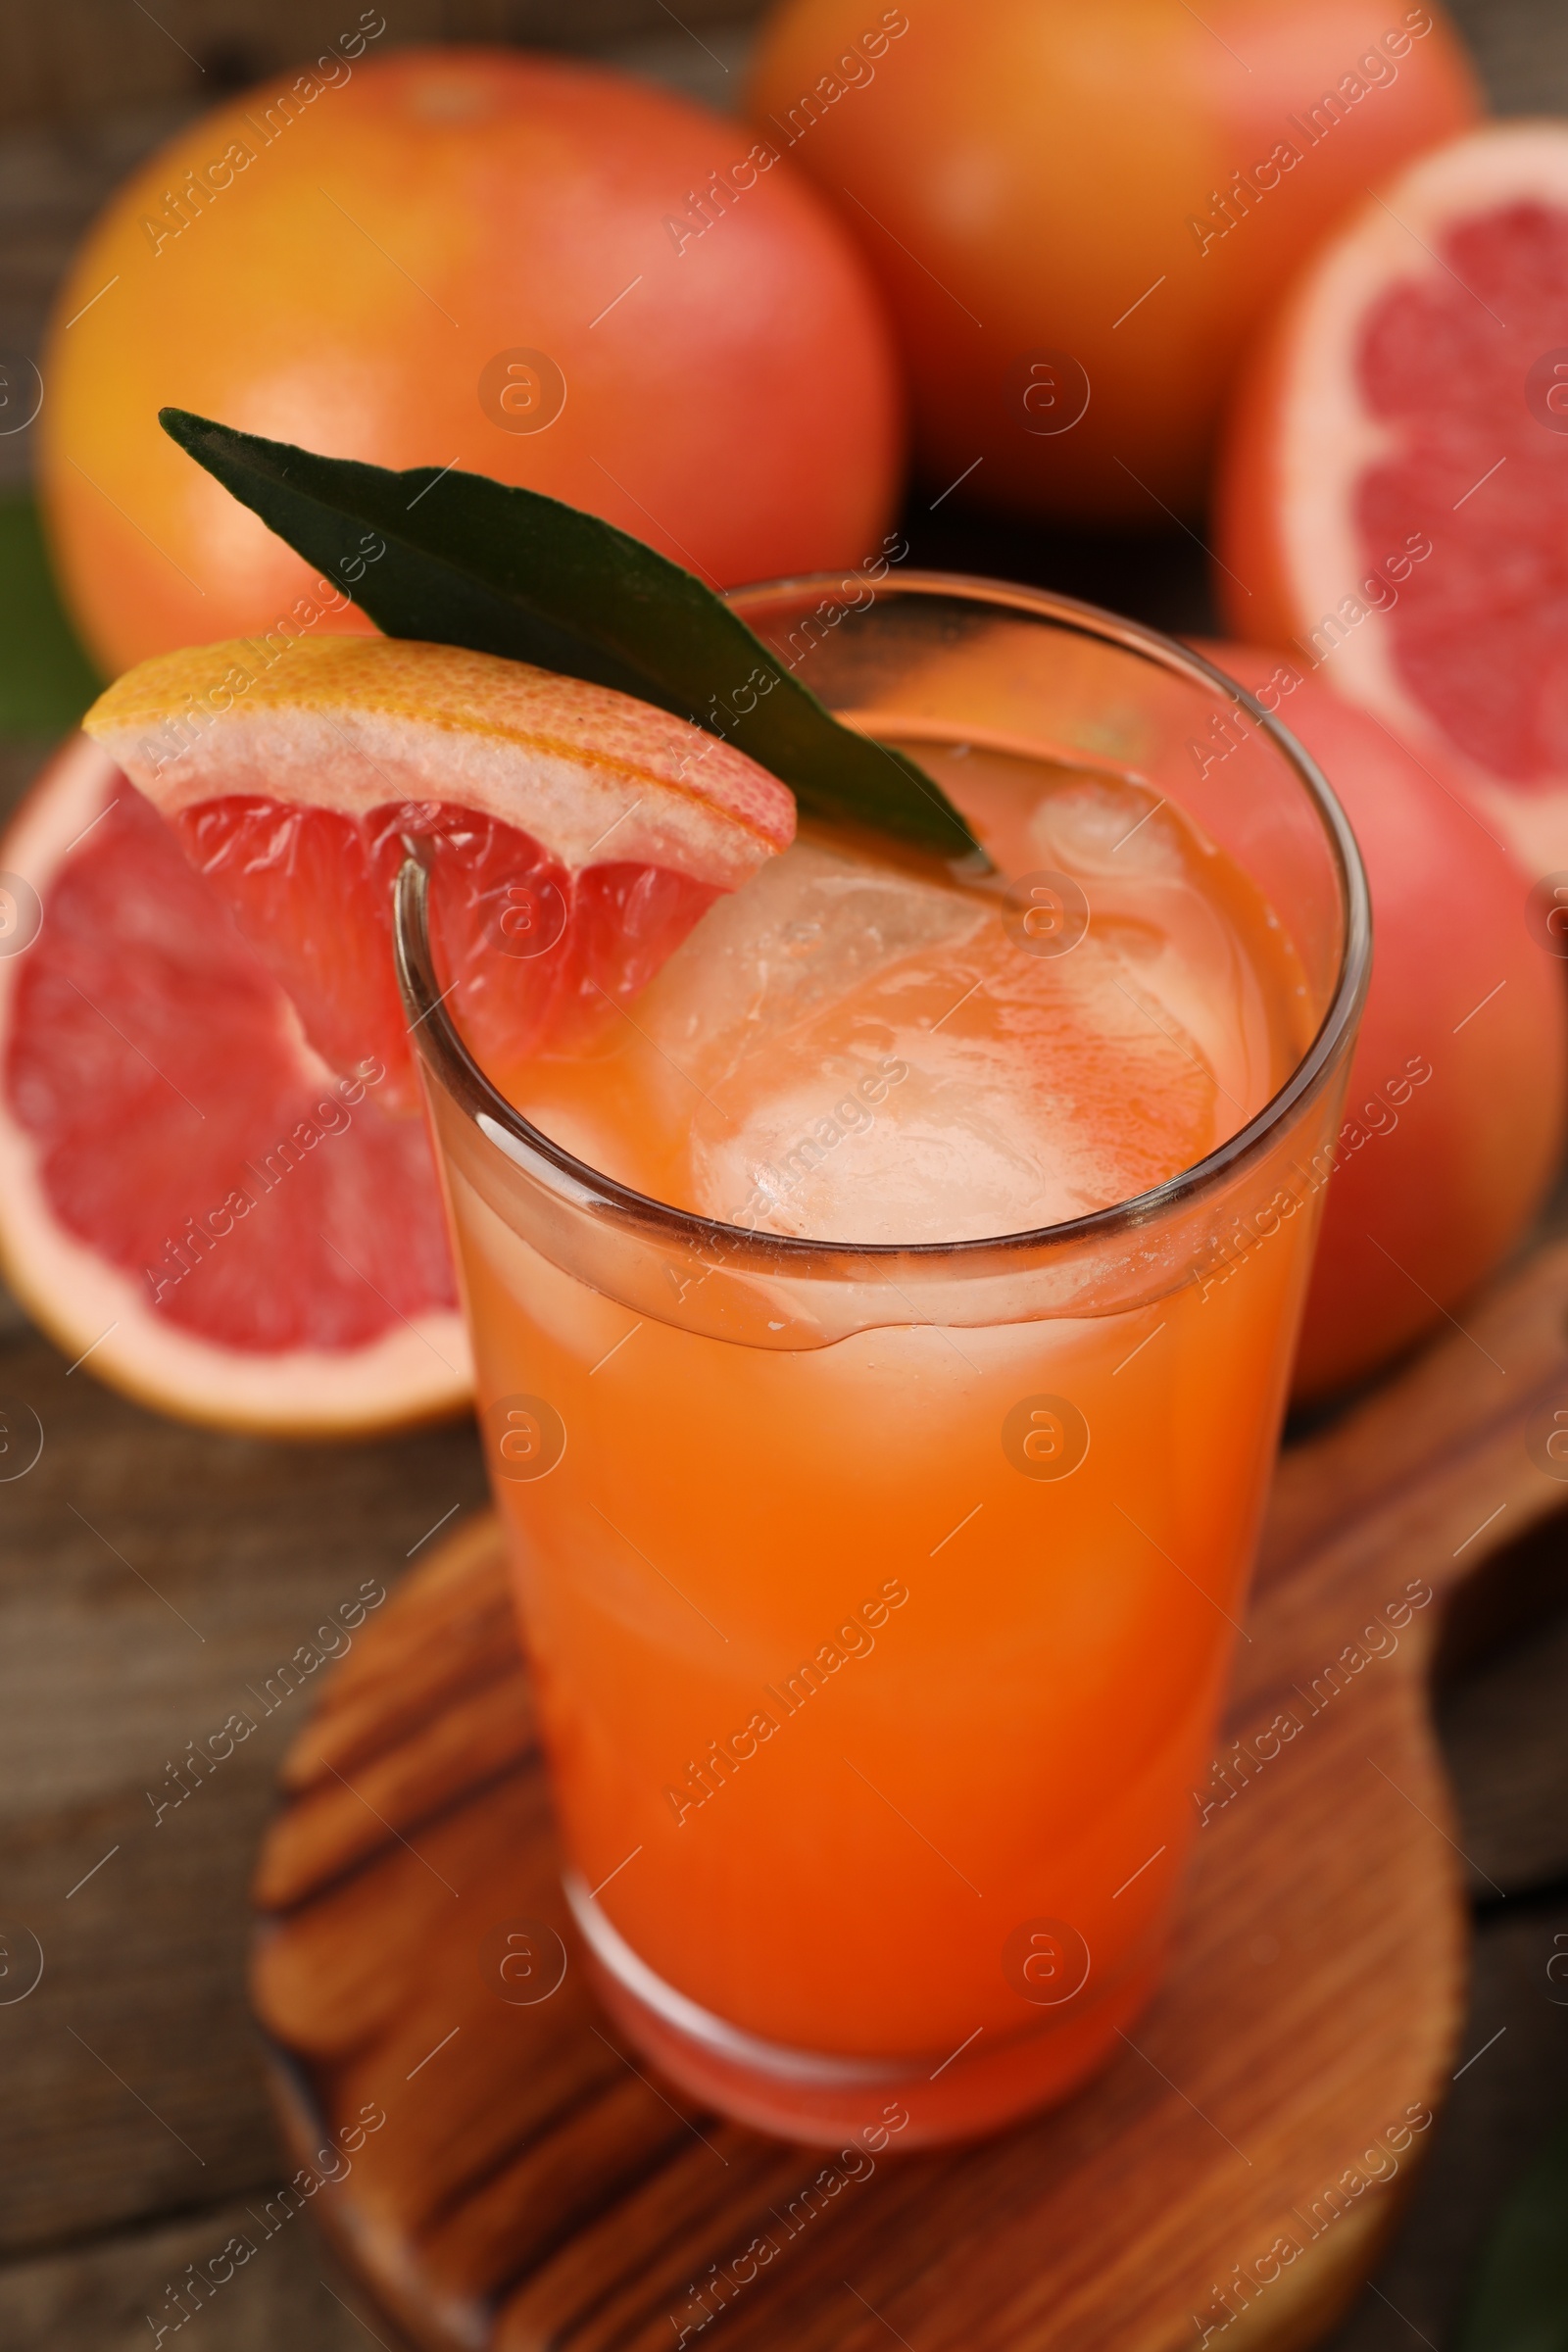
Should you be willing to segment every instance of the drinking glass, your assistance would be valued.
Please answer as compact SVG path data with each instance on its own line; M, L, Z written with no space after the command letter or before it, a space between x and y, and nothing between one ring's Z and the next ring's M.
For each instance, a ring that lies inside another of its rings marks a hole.
M1030 763L1129 779L1174 806L1257 887L1295 948L1297 1060L1274 1097L1201 1162L1138 1198L1039 1231L912 1246L822 1242L744 1229L642 1198L531 1126L486 1080L443 999L426 931L423 870L411 860L398 884L399 977L416 1043L477 1366L480 1415L550 1765L565 1889L604 2005L637 2049L692 2096L775 2133L903 2148L981 2131L1069 2091L1106 2058L1159 1981L1246 1592L1371 951L1366 887L1350 831L1320 773L1276 718L1191 652L1134 623L1030 589L918 573L885 580L812 578L736 592L736 609L831 709L914 750L981 746ZM1070 876L1023 877L1020 927L1039 952L1066 952L1082 918Z

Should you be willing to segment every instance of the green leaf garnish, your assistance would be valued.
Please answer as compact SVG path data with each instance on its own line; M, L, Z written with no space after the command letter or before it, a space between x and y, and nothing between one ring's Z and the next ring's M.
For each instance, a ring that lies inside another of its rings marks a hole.
M871 827L946 858L984 858L970 828L940 787L910 759L841 724L721 599L691 574L622 530L551 497L469 472L421 466L402 471L318 455L230 428L179 409L164 408L159 420L178 444L318 570L349 586L362 609L386 635L462 645L601 683L659 706L726 739L792 787L805 813Z
M1568 2352L1568 2130L1559 2129L1510 2196L1483 2253L1459 2340L1460 2352Z

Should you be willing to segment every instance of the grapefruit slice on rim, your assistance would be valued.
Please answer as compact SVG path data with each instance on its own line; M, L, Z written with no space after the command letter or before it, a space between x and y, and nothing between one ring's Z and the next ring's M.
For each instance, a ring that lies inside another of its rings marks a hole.
M707 906L793 835L793 796L716 739L622 696L488 657L400 641L341 639L292 645L279 677L244 644L159 658L118 682L45 772L0 849L0 881L19 919L0 928L0 1255L21 1297L71 1356L146 1401L196 1420L279 1434L337 1435L394 1427L459 1407L471 1390L470 1366L391 960L389 890L409 837L422 837L431 865L432 931L469 1042L492 1068L525 1053L571 1048L640 989Z
M297 641L267 666L247 641L187 650L142 662L106 691L82 723L178 830L187 852L297 1004L309 1040L335 1071L349 1074L368 1055L386 1066L384 1102L412 1111L418 1098L391 954L392 885L415 838L429 860L431 946L471 1050L495 1078L537 1052L577 1048L642 989L710 905L794 837L794 795L739 752L683 720L612 690L483 653L420 641L338 637Z
M295 1010L163 822L97 745L78 735L48 765L0 847L16 951L0 958L0 1258L18 1295L69 1357L145 1402L193 1420L273 1434L345 1435L413 1423L461 1408L472 1382L429 1149L420 1123L385 1113L374 1066L339 1080L305 1043Z
M1375 713L1416 750L1442 746L1487 823L1534 872L1568 867L1568 124L1520 122L1482 128L1426 155L1391 182L1332 237L1302 274L1238 388L1221 464L1217 515L1218 592L1234 631L1253 643L1285 643L1295 660Z

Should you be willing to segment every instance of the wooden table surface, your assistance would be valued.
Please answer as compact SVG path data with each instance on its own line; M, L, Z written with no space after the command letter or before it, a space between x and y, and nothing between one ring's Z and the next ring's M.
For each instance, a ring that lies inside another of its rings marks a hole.
M19 2352L120 2352L151 2342L168 2284L273 2188L280 2170L243 1988L247 1883L278 1758L301 1722L304 1695L287 1698L194 1796L157 1815L185 1743L206 1738L367 1577L390 1588L438 1524L481 1500L481 1460L468 1423L384 1444L317 1449L202 1434L144 1413L66 1365L14 1309L0 1313L0 1396L24 1398L42 1420L44 1451L26 1476L0 1485L0 2343ZM1568 1521L1557 1521L1527 1565L1547 1613L1451 1686L1441 1718L1477 1895L1473 1997L1462 2068L1413 2203L1385 2267L1336 2341L1341 2352L1399 2352L1450 2342L1476 2250L1510 2184L1568 2106L1568 1984L1547 1975L1553 1953L1568 1949ZM0 344L33 346L47 294L82 220L126 165L178 112L58 133L28 129L0 140ZM978 524L913 501L907 521L916 560L1044 581L1184 629L1208 624L1201 556L1177 534L1113 545ZM345 2352L394 2335L329 2258L304 2216L247 2268L198 2333L231 2351ZM1568 15L1557 0L1466 0L1458 11L1504 111L1568 110ZM714 96L726 83L673 32L643 44L641 60ZM0 742L0 806L14 803L46 747ZM6 1997L30 1975L28 1935L43 1948L43 1979L24 2000ZM707 43L737 65L742 42L704 25ZM0 444L0 478L16 479L26 450Z

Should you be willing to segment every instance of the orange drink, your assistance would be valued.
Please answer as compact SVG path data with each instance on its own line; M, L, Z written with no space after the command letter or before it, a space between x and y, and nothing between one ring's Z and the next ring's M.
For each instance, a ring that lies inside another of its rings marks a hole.
M917 758L962 807L994 862L989 875L940 866L871 837L813 829L708 913L641 996L577 1054L476 1065L442 1004L413 867L400 885L400 948L476 1353L482 1416L553 1771L567 1894L607 2003L629 2036L690 2092L779 2132L905 2146L986 2128L1071 2087L1106 2056L1158 1982L1250 1566L1368 954L1365 891L1347 829L1321 780L1281 729L1200 662L1144 631L1033 593L925 578L838 610L819 582L745 593L740 608L833 708Z

